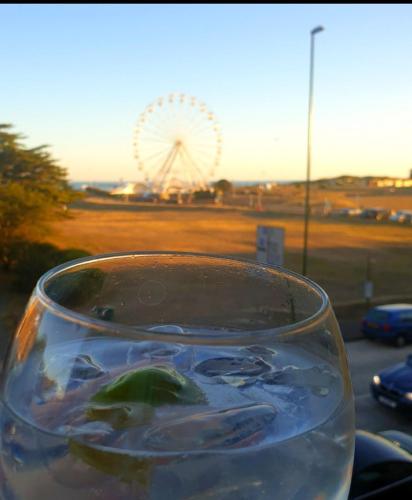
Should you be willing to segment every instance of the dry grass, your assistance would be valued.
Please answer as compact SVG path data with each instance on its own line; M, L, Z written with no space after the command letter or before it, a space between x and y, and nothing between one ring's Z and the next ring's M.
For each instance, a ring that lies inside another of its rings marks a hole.
M322 212L326 200L330 203L333 209L338 209L346 207L358 207L362 208L375 207L380 207L395 210L407 209L412 210L412 189L391 190L387 188L362 188L346 190L340 189L322 189L312 185L311 192L311 205L314 211L320 213ZM282 212L302 214L305 200L305 190L303 186L297 186L288 185L274 187L270 193L263 193L262 200L263 207L267 210L274 210L278 212ZM251 196L246 194L238 194L235 196L228 196L225 201L228 205L247 206L251 203ZM256 193L252 197L256 202Z
M301 268L301 251L303 239L303 225L301 217L283 213L259 212L244 208L190 207L162 206L139 204L124 204L90 199L72 211L74 218L55 225L54 235L48 240L62 248L74 247L86 250L93 254L133 250L137 251L162 250L185 251L222 254L255 259L256 226L260 224L275 225L286 229L286 266L299 272ZM318 217L311 220L309 246L309 275L326 289L333 300L338 302L361 299L366 266L366 257L369 252L374 260L372 269L376 295L412 295L412 227L359 220L355 221L339 220Z

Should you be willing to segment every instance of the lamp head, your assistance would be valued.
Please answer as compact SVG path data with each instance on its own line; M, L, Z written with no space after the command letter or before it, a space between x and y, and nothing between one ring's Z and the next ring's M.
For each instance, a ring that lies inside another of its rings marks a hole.
M324 30L323 26L317 26L317 27L311 30L311 35L314 35L320 32L324 31Z

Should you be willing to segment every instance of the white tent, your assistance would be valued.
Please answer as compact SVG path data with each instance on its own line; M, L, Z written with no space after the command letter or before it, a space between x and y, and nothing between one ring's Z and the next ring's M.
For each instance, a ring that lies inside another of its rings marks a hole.
M137 195L145 193L147 191L147 187L145 184L141 183L136 183L131 182L124 184L110 191L110 194L115 195Z

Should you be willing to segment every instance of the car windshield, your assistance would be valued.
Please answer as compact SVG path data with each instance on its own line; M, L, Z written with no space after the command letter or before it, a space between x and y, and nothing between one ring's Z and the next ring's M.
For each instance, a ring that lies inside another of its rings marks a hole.
M390 315L388 312L380 310L373 310L369 312L367 316L369 320L377 321L381 322L382 321L386 321L389 319Z

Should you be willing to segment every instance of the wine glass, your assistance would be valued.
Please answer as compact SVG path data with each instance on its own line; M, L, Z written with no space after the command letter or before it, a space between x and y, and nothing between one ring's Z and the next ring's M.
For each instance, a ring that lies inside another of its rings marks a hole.
M346 499L349 491L354 449L354 405L346 355L339 328L326 293L315 283L283 268L218 256L166 252L160 253L122 253L79 259L54 268L38 280L8 353L2 380L0 413L2 497L25 499L207 499Z

